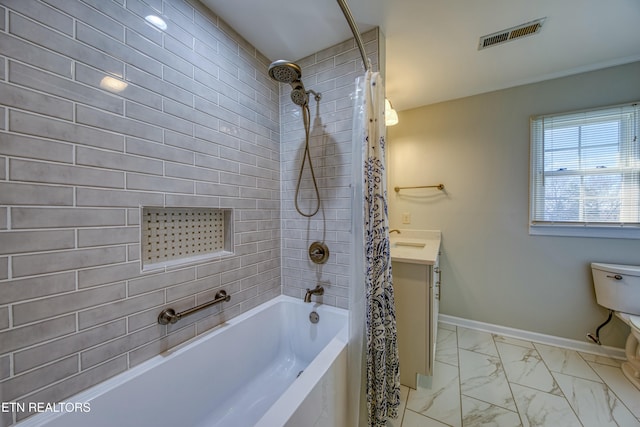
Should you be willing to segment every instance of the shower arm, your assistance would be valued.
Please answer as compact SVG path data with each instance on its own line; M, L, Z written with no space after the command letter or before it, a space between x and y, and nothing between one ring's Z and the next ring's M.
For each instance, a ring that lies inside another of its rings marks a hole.
M309 94L309 93L313 94L316 102L318 102L320 101L322 96L321 93L317 92L313 90L307 90L306 93Z
M363 64L365 71L370 71L370 64L366 56L364 45L356 23L350 10L345 0L337 0L337 4L338 3L349 25L359 49L362 58Z

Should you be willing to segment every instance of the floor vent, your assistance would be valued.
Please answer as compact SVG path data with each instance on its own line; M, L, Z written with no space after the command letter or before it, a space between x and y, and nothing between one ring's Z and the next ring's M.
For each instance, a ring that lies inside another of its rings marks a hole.
M507 29L480 37L478 48L480 50L508 42L520 38L539 33L546 18L546 17L529 22Z

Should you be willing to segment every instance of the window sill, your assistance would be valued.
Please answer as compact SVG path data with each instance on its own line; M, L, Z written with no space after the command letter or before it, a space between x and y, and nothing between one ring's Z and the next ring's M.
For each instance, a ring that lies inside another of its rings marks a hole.
M577 237L600 238L638 239L640 239L640 227L628 226L623 227L619 226L596 226L576 225L572 226L568 225L549 225L529 224L529 235L552 236Z

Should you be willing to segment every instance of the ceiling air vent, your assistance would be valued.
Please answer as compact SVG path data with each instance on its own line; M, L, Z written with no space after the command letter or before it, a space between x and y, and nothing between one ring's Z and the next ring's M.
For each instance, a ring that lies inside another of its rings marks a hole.
M542 26L547 17L545 17L532 21L507 29L480 37L478 48L480 50L508 42L520 38L539 33Z

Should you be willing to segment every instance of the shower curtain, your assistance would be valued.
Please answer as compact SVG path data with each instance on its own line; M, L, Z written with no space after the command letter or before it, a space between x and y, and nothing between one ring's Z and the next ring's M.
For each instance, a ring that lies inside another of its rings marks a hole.
M351 372L350 396L366 396L366 404L358 402L359 414L352 414L352 425L384 427L388 418L397 418L400 399L399 365L397 344L394 299L392 284L386 190L385 159L384 86L380 74L369 71L357 79L354 103L352 176L353 190L352 222L354 254L350 299L350 321L349 368ZM364 382L360 383L357 377L359 373Z

